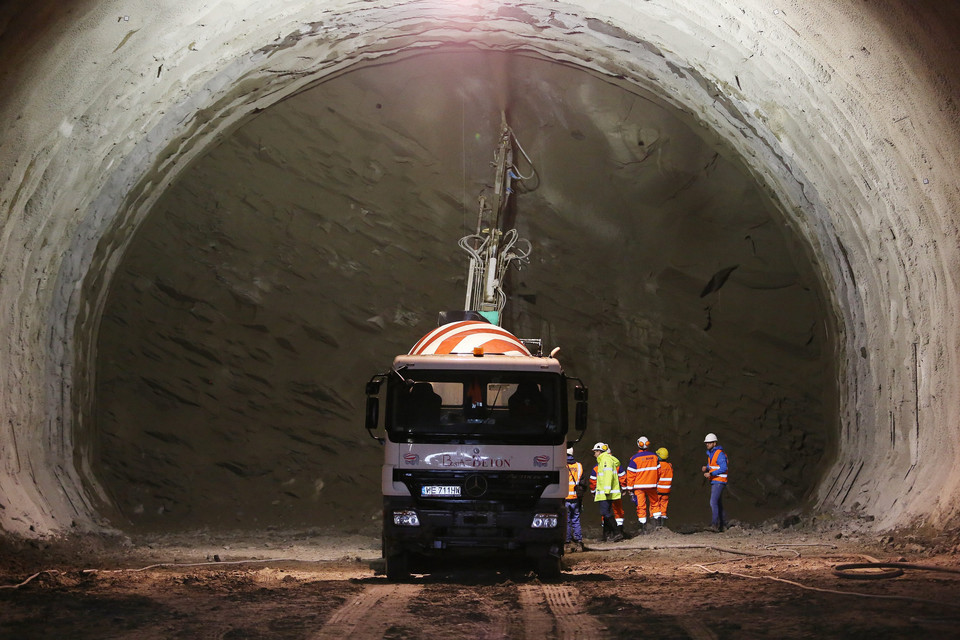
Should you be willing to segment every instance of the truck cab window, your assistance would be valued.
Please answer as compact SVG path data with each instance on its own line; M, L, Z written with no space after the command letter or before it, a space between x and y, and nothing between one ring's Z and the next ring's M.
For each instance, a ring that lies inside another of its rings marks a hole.
M388 437L395 442L434 442L439 439L453 437L465 442L551 444L562 439L566 432L558 426L565 423L566 407L565 388L560 376L555 374L522 372L478 375L474 372L442 371L418 371L413 386L399 381L391 381L388 398L387 425Z

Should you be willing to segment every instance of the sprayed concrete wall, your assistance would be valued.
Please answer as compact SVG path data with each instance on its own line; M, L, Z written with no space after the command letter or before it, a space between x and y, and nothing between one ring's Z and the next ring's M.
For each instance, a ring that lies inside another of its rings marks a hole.
M776 7L760 2L709 5L693 2L288 2L273 8L250 2L116 2L78 2L66 10L55 3L8 3L4 15L0 208L4 213L0 265L0 443L0 520L4 530L24 534L102 527L113 499L98 478L95 432L97 353L101 319L118 268L137 230L167 189L196 161L255 113L350 68L442 46L467 46L484 50L518 50L647 92L713 135L769 198L817 271L823 289L837 409L829 427L837 448L812 493L818 509L856 510L875 517L878 528L925 521L940 527L957 515L960 477L955 468L958 415L956 308L958 139L956 11L926 4L835 2L811 8L795 2Z

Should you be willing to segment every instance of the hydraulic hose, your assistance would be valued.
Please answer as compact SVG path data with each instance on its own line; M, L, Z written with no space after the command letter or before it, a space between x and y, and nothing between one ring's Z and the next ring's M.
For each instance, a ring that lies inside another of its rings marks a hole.
M841 578L860 579L880 579L891 578L903 575L905 569L924 570L960 574L960 569L955 569L935 566L896 562L864 562L862 563L848 563L836 565L833 569L833 574ZM887 569L884 571L864 572L860 569Z

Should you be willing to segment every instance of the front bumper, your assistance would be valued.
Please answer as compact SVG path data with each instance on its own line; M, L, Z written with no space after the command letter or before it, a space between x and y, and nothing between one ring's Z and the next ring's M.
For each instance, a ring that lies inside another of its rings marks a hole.
M477 550L521 551L531 556L562 555L566 531L566 511L562 500L540 499L533 508L526 507L519 509L497 503L474 501L443 505L417 506L410 497L384 497L384 554L415 553L428 556L451 552ZM397 526L394 522L394 511L415 511L420 526ZM531 524L536 513L557 514L557 526L550 528L533 528Z

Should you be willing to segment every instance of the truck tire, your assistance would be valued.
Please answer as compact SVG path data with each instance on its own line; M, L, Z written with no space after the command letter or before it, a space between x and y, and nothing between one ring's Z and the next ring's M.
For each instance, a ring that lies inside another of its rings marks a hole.
M541 580L552 581L557 580L561 578L561 558L550 555L542 556L537 559L537 574Z
M394 553L386 556L386 576L388 581L395 582L405 581L410 578L409 559L408 553Z

